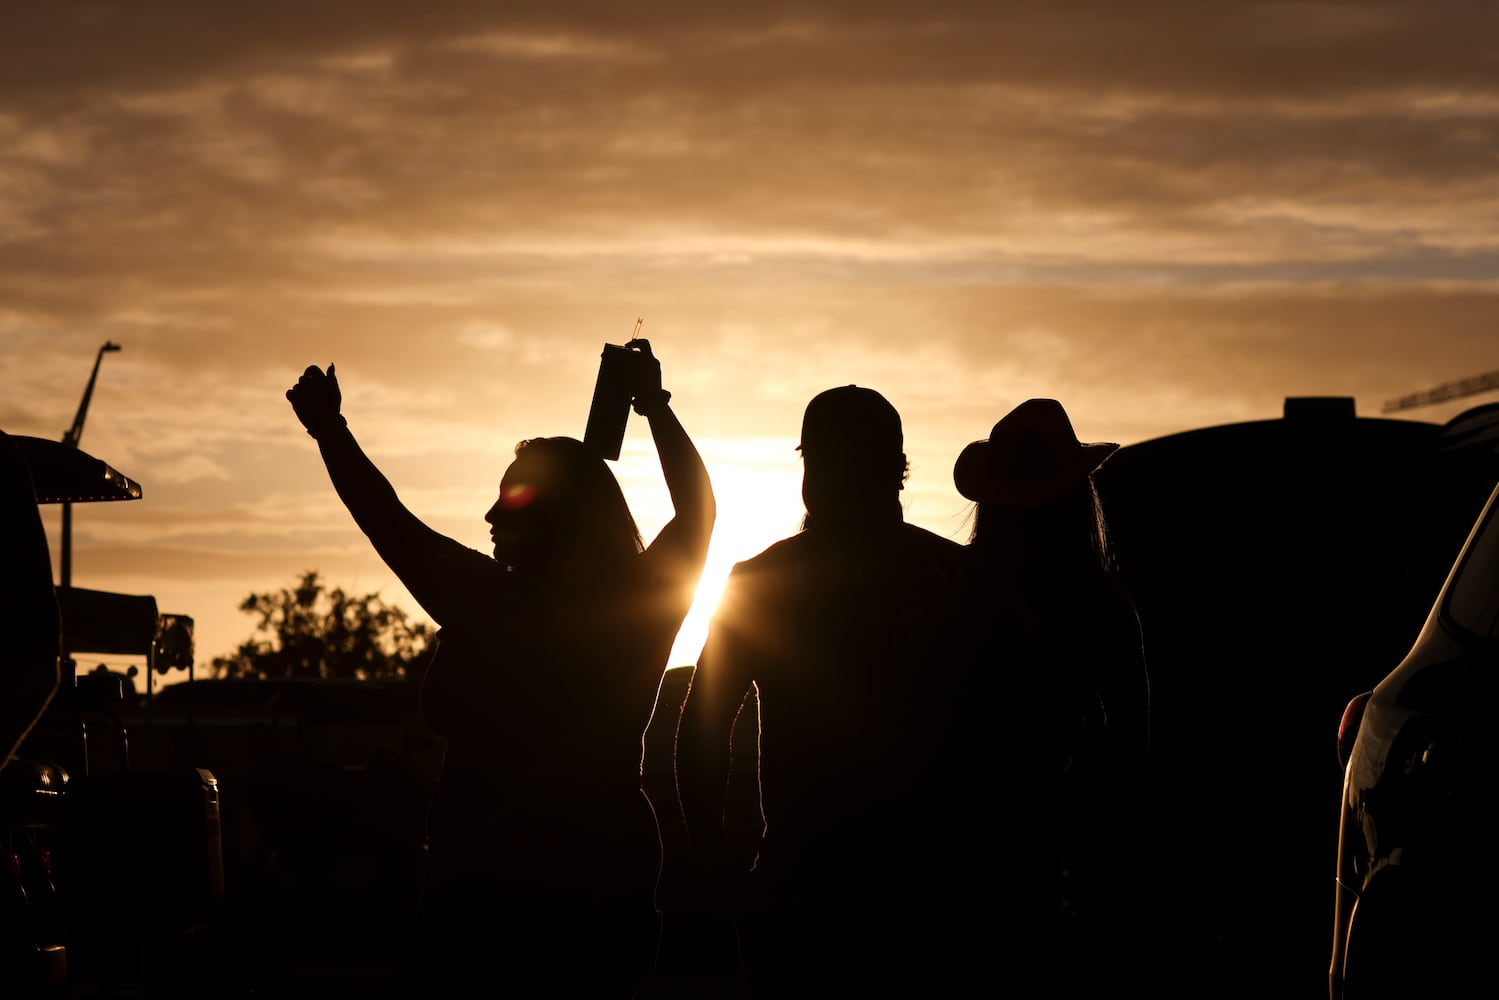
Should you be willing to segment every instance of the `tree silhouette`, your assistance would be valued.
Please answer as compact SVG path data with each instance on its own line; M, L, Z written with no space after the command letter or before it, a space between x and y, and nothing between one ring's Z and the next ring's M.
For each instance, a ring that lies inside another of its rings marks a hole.
M435 631L428 624L409 621L406 611L382 601L377 592L353 597L340 588L328 588L316 570L305 571L293 589L247 596L238 610L258 617L255 634L230 655L212 660L214 677L269 679L298 678L355 678L364 680L401 678L428 650Z

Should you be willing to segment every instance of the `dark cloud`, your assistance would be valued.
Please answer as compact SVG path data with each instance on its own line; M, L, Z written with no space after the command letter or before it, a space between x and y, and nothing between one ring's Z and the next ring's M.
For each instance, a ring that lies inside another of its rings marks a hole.
M1306 96L1431 86L1488 89L1496 57L1490 40L1499 17L1492 5L1456 0L1429 2L1198 3L1191 0L1164 0L1127 6L1078 0L1044 4L959 2L776 2L747 5L569 3L369 0L264 0L257 2L11 0L0 56L0 89L10 96L72 93L179 84L185 80L271 69L334 54L395 45L416 53L455 39L504 32L542 37L582 37L673 54L660 76L676 71L702 88L732 91L737 80L756 88L767 78L814 85L828 79L1023 83L1070 89Z

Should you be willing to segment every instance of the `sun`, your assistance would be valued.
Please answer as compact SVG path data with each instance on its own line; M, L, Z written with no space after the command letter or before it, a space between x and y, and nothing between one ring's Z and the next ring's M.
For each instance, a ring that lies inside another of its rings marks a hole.
M716 535L696 590L693 602L677 635L667 668L695 665L705 640L709 624L721 598L728 575L734 563L743 557L737 548L731 552L724 546L719 546Z
M728 576L735 563L752 557L774 542L790 533L783 519L763 516L759 518L720 519L715 529L692 604L678 633L667 667L671 668L695 665L707 636L710 623L722 596Z
M778 540L795 533L803 515L801 496L801 468L792 442L785 439L707 440L699 444L711 464L711 474L717 499L717 515L710 545L693 601L676 638L666 669L696 665L733 564L751 558Z

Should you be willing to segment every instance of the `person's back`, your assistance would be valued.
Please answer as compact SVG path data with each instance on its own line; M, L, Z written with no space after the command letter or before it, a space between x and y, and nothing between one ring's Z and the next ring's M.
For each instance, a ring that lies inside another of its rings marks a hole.
M898 415L885 399L867 388L845 387L820 394L808 407L803 433L805 529L733 568L685 704L678 741L679 779L700 865L754 865L736 914L750 987L758 996L858 995L872 982L899 989L895 980L924 965L926 922L950 881L931 868L941 820L932 817L945 705L964 547L904 521L898 497L906 472ZM757 749L763 829L720 829L732 725L734 754ZM737 725L733 721L746 692L753 695Z
M1149 680L1139 620L1131 598L1110 569L1107 526L1090 474L1119 445L1078 442L1065 409L1056 400L1031 398L994 425L988 438L967 445L953 468L958 493L975 502L969 588L964 615L973 706L1003 706L1008 722L992 740L994 782L988 819L995 857L1011 859L990 872L1005 963L1014 975L1038 982L1078 971L1051 968L1050 947L1059 938L1091 937L1091 975L1117 985L1131 956L1117 942L1139 939L1139 923L1130 909L1146 883L1137 875L1143 856L1129 851L1134 817L1119 791L1146 771L1150 722Z
M811 527L736 567L703 658L728 657L753 676L760 704L759 768L766 822L762 864L815 862L818 852L835 857L875 845L912 817L886 811L909 797L916 770L925 766L933 743L933 696L942 690L961 549L956 543L914 525L895 522L855 534ZM865 840L849 841L853 823Z

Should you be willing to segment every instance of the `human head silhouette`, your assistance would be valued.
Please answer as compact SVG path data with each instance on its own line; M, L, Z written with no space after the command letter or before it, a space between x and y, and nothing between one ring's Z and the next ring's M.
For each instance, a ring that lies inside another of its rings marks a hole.
M1111 562L1107 528L1092 472L1120 447L1116 442L1080 442L1062 403L1049 397L1024 400L994 424L987 438L967 444L954 464L953 477L958 493L975 503L971 541L982 546L1004 546L1013 554L1023 551L1038 553L1044 562L1059 570L1077 560Z
M598 571L616 567L643 550L642 540L619 485L604 459L576 438L556 436L524 439L515 446L515 458L502 477L499 496L484 518L491 526L496 560L511 568L546 574Z
M1030 508L1044 505L1084 483L1092 472L1120 446L1112 442L1079 442L1063 404L1051 398L1031 398L1020 403L994 425L988 437L965 446L954 466L954 482L960 494L969 500L1002 508Z
M898 506L898 494L903 488L908 468L903 446L901 416L884 396L872 389L851 384L826 390L813 397L805 409L799 446L803 461L803 497L808 519L854 517Z

